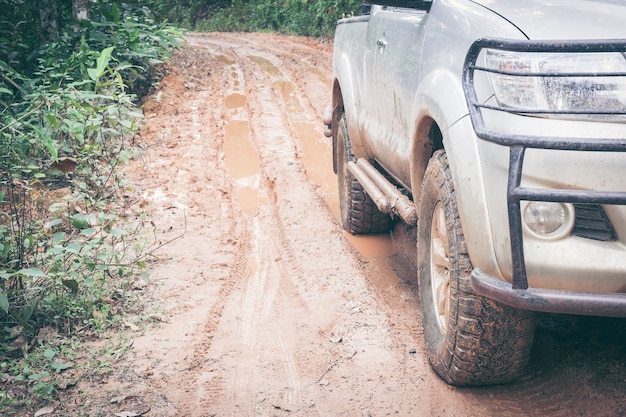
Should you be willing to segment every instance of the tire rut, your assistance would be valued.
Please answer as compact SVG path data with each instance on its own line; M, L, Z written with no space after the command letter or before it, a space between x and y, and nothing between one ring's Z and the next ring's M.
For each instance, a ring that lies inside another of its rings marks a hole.
M260 156L261 165L260 194L276 204L261 206L253 219L255 234L252 255L256 266L245 282L241 295L234 295L240 300L238 312L224 313L221 329L229 328L229 320L239 320L239 350L255 345L257 349L263 347L268 333L273 335L275 354L255 355L255 366L265 369L271 365L283 374L283 386L273 386L270 382L262 392L253 389L249 382L263 373L245 359L235 366L234 376L221 379L221 396L228 398L230 404L215 405L214 410L239 404L254 404L248 411L262 413L268 405L284 412L296 410L307 415L318 415L321 411L316 409L315 401L310 399L319 389L319 379L328 376L344 365L349 367L357 350L356 345L341 347L318 345L299 347L292 336L284 338L289 332L301 336L297 339L312 340L318 327L329 330L347 340L355 335L372 345L372 334L378 331L368 318L354 321L351 317L329 323L317 323L311 312L320 309L319 304L310 299L312 294L319 294L334 304L341 303L336 294L323 294L328 284L314 277L315 270L332 278L336 270L331 259L323 265L311 265L310 253L319 259L319 251L332 240L346 249L342 236L337 230L335 222L306 176L299 155L297 138L291 127L291 121L314 123L293 91L286 91L281 86L291 83L290 79L265 60L247 52L239 50L224 52L229 56L237 55L234 61L248 60L268 70L247 72L244 77L247 90L254 91L254 97L248 98L256 112L250 114L251 137ZM384 320L376 311L375 306L360 303L348 304L347 313L351 316L375 317L376 321ZM310 220L312 211L323 218L321 222L334 225L321 234L302 221ZM282 316L276 306L288 306L295 318ZM354 279L359 276L344 269L344 273ZM359 296L370 292L364 287L359 290ZM388 349L392 344L388 343L375 349ZM247 358L245 351L235 355L240 358ZM288 190L298 187L297 194ZM289 121L282 118L289 113ZM275 266L277 257L281 266ZM268 319L281 325L270 324ZM320 357L319 350L327 353ZM230 349L236 348L229 341Z
M215 405L228 391L227 398L236 405L247 405L248 413L254 413L258 392L249 385L250 376L255 374L258 358L252 354L251 349L267 345L266 336L272 334L269 351L274 353L265 361L281 364L283 378L288 382L289 392L282 389L272 394L279 397L271 402L285 401L289 404L297 404L300 400L298 388L299 375L292 347L282 338L280 330L272 322L277 320L284 321L273 306L277 297L289 298L296 293L292 290L285 294L284 280L275 281L273 277L286 275L282 266L285 262L292 265L289 259L285 259L285 243L273 233L275 225L266 221L274 218L265 214L268 206L263 204L257 209L242 214L240 221L250 224L250 235L254 236L245 255L248 268L234 297L238 299L236 312L226 312L225 322L229 328L230 320L237 322L235 339L239 341L227 349L214 349L220 352L239 350L241 359L238 364L233 364L233 376L227 380L224 378L213 384L209 403ZM241 106L235 111L222 115L226 126L235 120L246 123L246 128L254 148L225 150L225 159L230 155L239 158L245 158L252 153L258 156L257 149L259 144L251 126L249 108ZM223 73L233 70L230 76L238 80L235 90L247 89L248 81L240 72L241 67L240 58L236 57L233 61L228 62L228 67ZM266 194L272 191L264 171L264 164L261 157L258 171L254 175L261 178L256 185L262 202L272 198ZM245 181L246 177L242 176L233 182ZM230 51L226 52L231 56L236 55ZM212 333L219 332L221 330L213 329ZM288 322L286 326L294 326Z

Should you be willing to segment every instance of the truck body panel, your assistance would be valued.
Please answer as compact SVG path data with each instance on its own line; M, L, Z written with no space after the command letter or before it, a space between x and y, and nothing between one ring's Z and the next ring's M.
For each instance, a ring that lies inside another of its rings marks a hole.
M508 232L508 215L505 200L508 164L507 149L479 140L468 126L468 110L463 93L462 78L464 58L471 44L481 38L526 39L527 35L568 39L581 36L598 39L625 35L626 7L606 2L586 1L567 2L566 8L558 2L548 5L543 2L435 0L429 11L372 5L370 15L344 19L339 22L335 39L335 78L341 87L355 154L374 161L401 186L410 191L416 201L419 195L423 173L430 154L427 131L420 127L422 123L436 122L441 132L459 197L460 215L473 263L504 279L511 280L511 253ZM557 242L535 239L531 234L525 242L529 279L533 286L562 289L576 287L586 290L615 291L624 286L622 275L626 273L624 242L596 242L574 237ZM626 160L622 154L605 155L560 151L541 151L538 156L530 152L523 183L538 186L557 185L562 188L581 189L626 189ZM517 115L499 115L491 119L492 127L505 133L523 130L531 134L555 130L591 137L600 129L615 137L626 137L626 129L623 124L531 118ZM622 207L612 207L608 209L620 240L624 238L624 212ZM593 274L603 284L584 283ZM561 20L545 22L556 13L565 17ZM607 253L601 265L596 261L601 253ZM608 24L589 23L589 19L600 19ZM592 25L593 33L580 30ZM613 173L610 181L606 181L607 172Z

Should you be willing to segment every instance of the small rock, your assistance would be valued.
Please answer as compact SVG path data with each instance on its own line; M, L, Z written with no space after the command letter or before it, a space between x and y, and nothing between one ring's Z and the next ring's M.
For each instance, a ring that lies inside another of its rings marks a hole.
M169 322L169 318L165 315L160 313L154 313L150 315L149 318L153 320L167 323Z
M132 331L138 331L139 329L140 328L133 323L128 321L123 324L130 329Z
M148 285L148 284L145 280L141 279L134 281L132 285L133 290L145 290Z

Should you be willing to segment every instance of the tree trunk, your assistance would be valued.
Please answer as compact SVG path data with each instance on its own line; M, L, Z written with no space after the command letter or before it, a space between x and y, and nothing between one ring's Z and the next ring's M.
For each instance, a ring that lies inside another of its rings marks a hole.
M59 37L58 22L58 14L56 0L40 0L40 21L41 37L43 42L52 42L57 41Z

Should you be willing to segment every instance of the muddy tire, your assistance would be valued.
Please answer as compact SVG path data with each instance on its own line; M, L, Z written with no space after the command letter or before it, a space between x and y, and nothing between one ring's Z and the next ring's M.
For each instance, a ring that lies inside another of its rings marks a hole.
M429 360L433 369L449 384L462 386L504 383L518 378L522 373L528 361L534 337L534 314L528 311L515 309L478 295L472 291L469 281L472 265L469 258L460 221L446 154L438 150L431 159L424 178L419 210L418 233L418 281L425 339Z
M336 146L335 150L338 163L337 171L341 219L343 228L353 234L370 234L386 232L391 228L392 220L389 215L381 212L357 180L347 168L348 161L356 161L351 148L344 114L338 119L337 138L335 142Z

